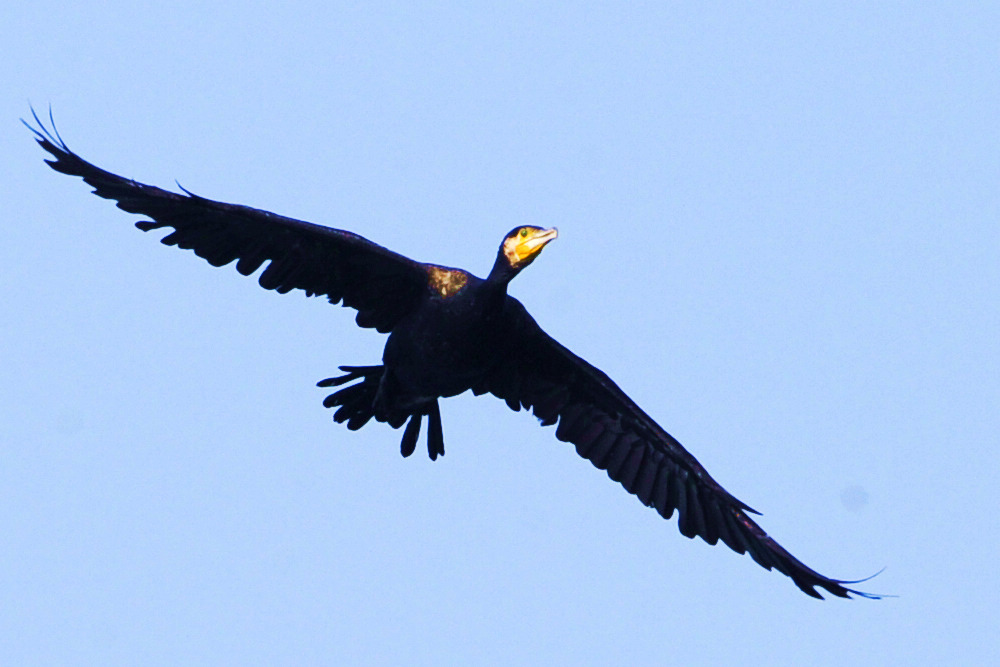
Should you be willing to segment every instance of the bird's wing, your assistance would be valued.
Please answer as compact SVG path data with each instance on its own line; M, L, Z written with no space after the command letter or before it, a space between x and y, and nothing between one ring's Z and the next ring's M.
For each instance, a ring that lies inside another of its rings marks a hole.
M329 300L357 310L357 324L387 333L417 303L428 288L428 266L395 253L356 234L285 217L254 208L210 200L186 191L180 194L130 180L96 167L71 151L52 126L51 132L34 114L38 127L25 123L34 133L38 142L54 158L45 161L56 171L81 178L93 187L95 195L116 201L120 209L150 218L135 224L142 231L170 227L175 230L163 238L162 243L192 250L214 266L222 266L237 260L236 268L242 275L251 275L269 260L258 280L262 287L284 293L294 289L304 290L307 295L326 295Z
M516 300L510 299L512 329L506 354L492 372L473 388L475 394L491 393L504 400L512 410L531 409L544 426L558 423L556 438L574 444L577 452L667 519L677 510L680 533L690 538L699 536L712 545L721 540L738 554L749 553L756 562L768 570L773 568L791 578L808 595L822 599L816 586L840 597L878 597L843 586L858 582L835 580L819 574L791 555L747 515L758 513L734 497L710 476L703 466L676 440L639 408L607 375L567 349L544 332Z

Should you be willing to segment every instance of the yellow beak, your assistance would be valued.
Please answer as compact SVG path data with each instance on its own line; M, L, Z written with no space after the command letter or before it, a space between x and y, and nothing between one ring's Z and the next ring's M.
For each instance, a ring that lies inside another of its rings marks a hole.
M555 228L544 230L540 230L535 232L519 242L516 247L516 252L519 263L530 259L539 253L546 244L558 237L558 230Z

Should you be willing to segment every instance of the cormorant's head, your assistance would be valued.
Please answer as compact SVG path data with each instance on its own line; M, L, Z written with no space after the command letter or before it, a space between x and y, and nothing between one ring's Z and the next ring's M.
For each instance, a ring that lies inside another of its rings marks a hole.
M558 237L556 228L546 230L535 226L521 226L512 230L506 235L501 244L493 267L487 280L491 283L506 286L519 272L533 261L544 247L548 243Z
M533 261L544 247L548 243L556 238L558 233L556 228L544 229L533 226L523 226L514 229L505 237L501 246L501 253L506 259L511 269L516 272L521 270Z

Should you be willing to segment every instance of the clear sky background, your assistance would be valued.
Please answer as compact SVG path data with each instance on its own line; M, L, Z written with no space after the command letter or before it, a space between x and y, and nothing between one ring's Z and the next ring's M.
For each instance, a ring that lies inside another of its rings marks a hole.
M0 257L0 664L816 664L982 664L998 654L1000 418L1000 9L996 3L572 3L287 3L282 9L244 3L33 3L0 8L0 199L3 205ZM809 599L787 579L723 548L688 540L528 416L489 398L460 397L443 403L447 456L400 458L399 432L374 424L355 434L333 423L315 383L345 364L377 363L385 339L353 325L353 313L297 293L280 296L133 229L135 219L92 195L82 182L51 172L22 124L30 101L45 114L50 103L63 138L85 158L129 177L347 229L415 258L487 273L502 235L517 224L558 225L561 237L511 287L549 333L605 371L699 458L729 491L764 513L760 523L801 560L830 576L855 579L888 568L862 589L900 595L880 602Z

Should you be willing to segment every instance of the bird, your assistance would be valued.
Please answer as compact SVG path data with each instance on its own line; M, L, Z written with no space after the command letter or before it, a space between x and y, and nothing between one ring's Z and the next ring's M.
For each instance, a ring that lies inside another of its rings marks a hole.
M514 411L529 410L543 426L556 426L555 439L568 443L642 503L669 520L675 513L680 534L715 545L720 541L739 554L748 554L759 566L785 574L806 595L824 600L821 591L842 598L884 598L848 586L871 579L841 580L824 576L797 559L762 529L751 516L760 514L724 489L693 456L604 373L548 335L508 289L511 282L559 235L555 228L519 225L504 236L489 274L484 279L462 269L415 261L351 232L286 217L263 210L204 198L178 185L179 193L144 184L101 169L73 152L59 134L50 107L48 127L31 108L35 124L22 120L48 155L45 162L55 171L84 180L97 196L114 201L122 211L145 216L134 225L144 232L170 228L160 242L193 252L217 268L232 263L246 277L267 264L257 279L261 287L281 293L297 290L355 310L357 325L387 335L381 364L339 367L342 374L319 381L320 388L334 388L322 404L335 410L332 418L354 432L373 420L403 431L399 448L404 458L414 454L425 417L427 453L433 461L445 453L439 400L471 391L475 395L492 394Z

